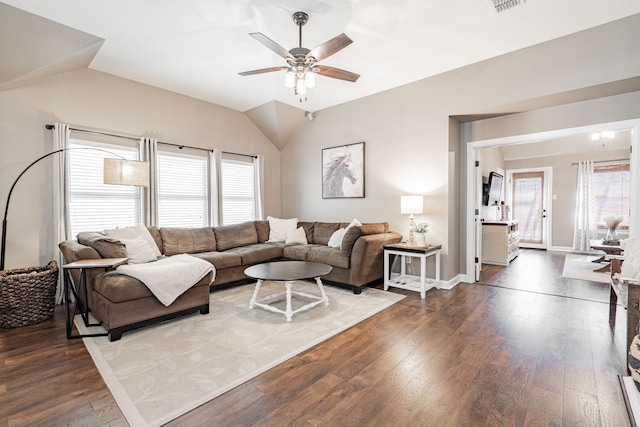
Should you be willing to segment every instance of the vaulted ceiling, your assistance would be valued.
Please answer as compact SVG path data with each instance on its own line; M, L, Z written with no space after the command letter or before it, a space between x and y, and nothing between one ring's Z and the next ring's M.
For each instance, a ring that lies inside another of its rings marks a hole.
M491 0L434 1L430 0L140 0L133 1L119 0L6 0L0 8L0 90L23 81L49 74L86 67L242 111L253 110L262 106L286 104L303 110L316 111L396 87L453 69L639 13L640 3L636 0L524 0L511 9L497 13ZM260 32L287 49L298 46L298 30L290 16L298 9L307 12L311 17L303 29L303 45L311 49L343 32L353 40L352 44L324 60L323 64L348 70L362 75L357 82L351 83L320 76L304 103L284 86L283 71L244 77L238 75L241 71L286 65L283 59L248 35L252 32Z

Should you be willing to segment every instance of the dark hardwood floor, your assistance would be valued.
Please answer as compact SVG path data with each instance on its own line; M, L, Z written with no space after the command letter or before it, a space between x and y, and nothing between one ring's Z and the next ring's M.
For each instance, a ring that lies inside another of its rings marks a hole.
M408 298L337 336L280 365L168 424L172 426L328 426L537 426L541 425L628 426L629 422L616 376L624 372L625 313L619 309L616 328L609 328L607 304L589 299L602 286L578 281L571 283L561 277L564 255L535 251L526 251L508 268L484 268L481 284L460 284L452 290L430 290L423 301L416 292L395 290ZM81 341L66 341L63 312L59 306L53 320L22 328L0 330L0 427L33 425L54 426L118 426L127 424ZM582 290L567 290L580 285Z

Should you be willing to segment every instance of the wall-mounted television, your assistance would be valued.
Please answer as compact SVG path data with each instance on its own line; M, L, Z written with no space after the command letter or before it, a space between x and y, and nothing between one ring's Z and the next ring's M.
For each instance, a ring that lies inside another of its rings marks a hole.
M503 180L503 176L495 172L490 172L489 177L487 183L483 185L483 204L486 206L499 206L501 201L502 186Z

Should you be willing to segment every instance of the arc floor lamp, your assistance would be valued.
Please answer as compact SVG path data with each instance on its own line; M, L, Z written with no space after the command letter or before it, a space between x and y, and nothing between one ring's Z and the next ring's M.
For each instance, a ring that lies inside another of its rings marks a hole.
M103 183L108 184L138 186L148 186L149 175L148 162L129 160L109 151L98 148L78 147L76 148L64 148L46 154L33 161L20 173L11 186L7 197L2 224L2 236L0 254L0 271L4 270L5 262L7 231L7 217L12 193L16 185L22 176L32 167L44 159L62 152L72 150L82 150L80 149L102 151L120 158L117 159L109 158L104 158L104 174Z

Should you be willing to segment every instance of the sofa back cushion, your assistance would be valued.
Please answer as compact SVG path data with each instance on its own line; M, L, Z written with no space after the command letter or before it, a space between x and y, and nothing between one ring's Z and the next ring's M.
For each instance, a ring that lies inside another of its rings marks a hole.
M80 244L91 247L99 253L102 258L116 258L127 257L125 244L118 239L112 238L100 233L94 232L81 232L77 235L77 239Z
M160 234L162 239L164 254L168 256L184 253L194 253L216 251L216 237L212 228L208 227L202 228L160 228Z
M389 232L389 224L386 222L382 222L378 223L369 223L361 225L360 227L363 235L378 234L385 233Z
M362 231L360 226L353 226L348 228L342 240L340 248L343 255L349 256L356 241L359 237L363 235Z
M333 233L341 227L341 223L332 223L316 222L313 228L313 243L323 245L327 245Z
M234 248L258 243L258 235L253 221L237 224L225 226L214 227L217 250L222 251Z
M313 237L315 222L312 222L298 221L298 227L302 227L304 229L306 237L307 243L311 244L314 243Z
M268 221L266 220L255 220L254 223L258 238L258 243L262 243L266 242L269 238L269 234L270 230Z
M163 247L163 244L160 232L158 228L154 226L148 226L147 228L158 248L162 251Z

